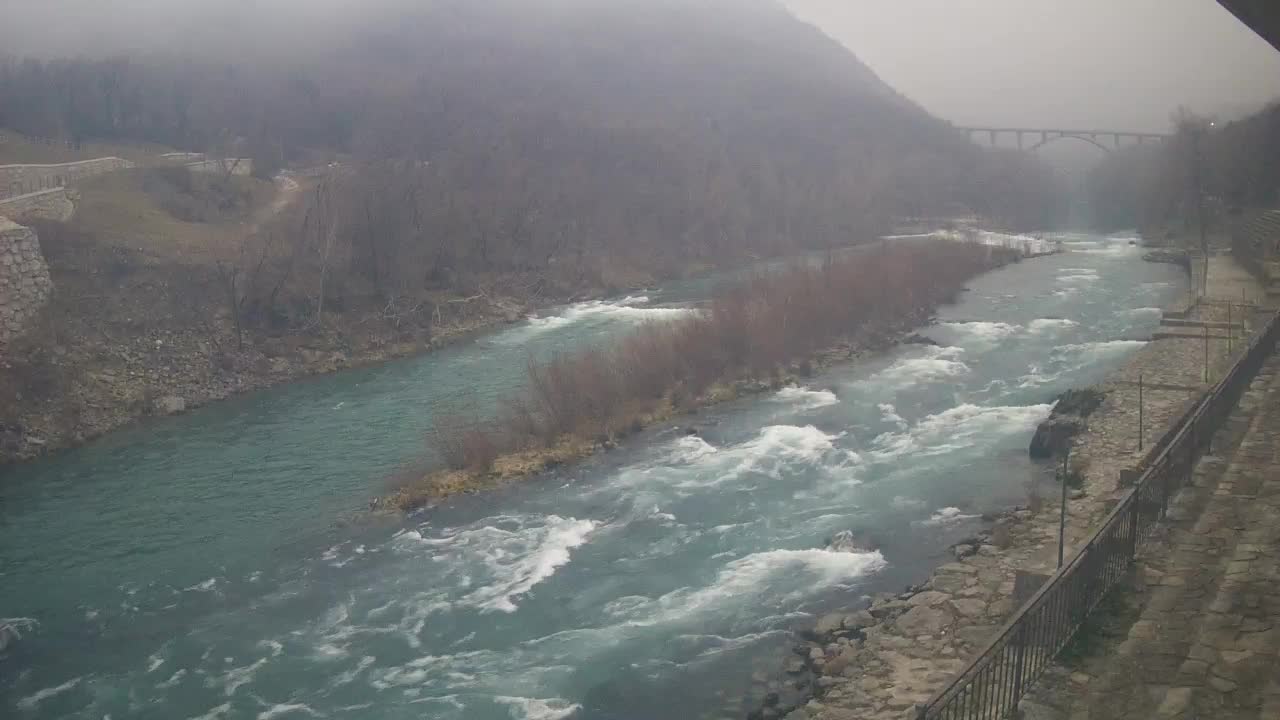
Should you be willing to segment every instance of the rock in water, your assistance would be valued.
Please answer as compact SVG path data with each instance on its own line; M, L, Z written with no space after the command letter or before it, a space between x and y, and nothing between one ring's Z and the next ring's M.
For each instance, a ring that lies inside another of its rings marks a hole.
M1029 446L1029 453L1032 458L1044 459L1064 454L1071 445L1074 438L1086 429L1086 419L1100 407L1106 397L1106 393L1094 388L1069 390L1058 397L1050 417L1040 424Z
M1070 446L1075 436L1084 431L1084 423L1079 417L1071 416L1051 417L1040 424L1030 443L1029 453L1032 458L1039 459L1044 459L1063 454Z
M0 652L3 652L20 640L21 636L17 629L12 624L4 623L0 625Z
M916 344L936 347L941 345L939 343L931 338L915 333L911 333L903 338L903 344Z
M1053 415L1073 415L1082 418L1087 418L1100 407L1106 397L1106 392L1093 388L1067 390L1059 396L1054 407Z
M872 543L866 542L856 536L854 532L850 530L844 530L836 533L828 542L826 549L830 551L837 552L864 553L876 550Z

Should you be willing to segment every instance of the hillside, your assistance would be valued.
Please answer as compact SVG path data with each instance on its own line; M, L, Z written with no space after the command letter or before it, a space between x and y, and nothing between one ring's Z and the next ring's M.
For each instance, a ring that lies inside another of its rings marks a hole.
M0 60L0 131L132 147L165 147L252 159L262 180L283 166L296 169L304 191L264 213L264 196L218 190L229 211L206 216L207 194L193 206L188 181L150 171L87 186L80 214L67 226L43 225L56 294L41 330L10 352L7 388L38 387L11 404L0 424L38 430L43 441L57 446L153 410L153 398L179 394L188 406L247 388L354 363L416 352L465 329L517 317L524 308L607 293L751 259L867 241L888 228L892 216L926 214L961 205L1004 225L1043 225L1055 187L1049 171L1025 155L985 153L886 85L848 50L770 0L502 0L402 3L385 0L352 12L297 19L297 28L267 14L233 38L212 27L181 56L156 50L128 56ZM135 344L119 387L85 390L93 354L74 361L53 352L77 344L97 328L118 328L99 349ZM72 302L74 295L113 297L106 303Z

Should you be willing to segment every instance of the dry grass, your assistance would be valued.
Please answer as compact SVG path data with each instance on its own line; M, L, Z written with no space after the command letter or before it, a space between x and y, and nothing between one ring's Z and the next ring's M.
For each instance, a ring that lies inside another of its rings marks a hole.
M162 200L153 192L152 169L136 169L107 174L78 184L79 199L72 225L90 232L102 243L141 252L149 257L175 260L195 264L212 264L219 260L234 260L238 253L239 241L247 231L244 222L253 208L269 201L272 191L269 183L247 178L232 178L253 201L239 216L230 216L218 223L191 222L177 218L163 206Z
M460 472L476 480L495 473L503 477L542 469L548 455L566 443L588 447L611 441L677 412L732 396L737 380L782 377L789 363L801 362L840 339L861 342L891 332L957 294L969 278L1013 257L1015 253L969 243L896 244L823 264L797 263L777 271L752 276L722 289L706 309L681 320L645 324L608 347L595 347L559 354L545 362L528 364L526 390L504 401L498 417L484 423L444 413L432 431L430 444L450 471L431 475L392 500L408 510L457 487ZM496 467L512 456L525 458L525 463Z

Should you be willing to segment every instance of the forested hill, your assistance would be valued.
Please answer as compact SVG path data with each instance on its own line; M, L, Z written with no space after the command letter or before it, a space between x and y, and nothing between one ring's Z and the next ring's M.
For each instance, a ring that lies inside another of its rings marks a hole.
M525 270L570 254L721 258L848 242L882 230L893 215L935 212L958 203L1009 224L1042 224L1051 189L1047 171L1023 157L984 153L882 82L848 50L770 0L436 0L420 3L384 1L331 17L243 24L243 33L223 39L193 34L188 54L36 61L12 59L0 71L0 124L33 135L160 142L182 149L250 153L263 173L282 164L313 166L335 154L380 189L391 178L430 189L436 199L425 222L458 246L431 255L452 268L496 263ZM408 178L405 160L418 161Z

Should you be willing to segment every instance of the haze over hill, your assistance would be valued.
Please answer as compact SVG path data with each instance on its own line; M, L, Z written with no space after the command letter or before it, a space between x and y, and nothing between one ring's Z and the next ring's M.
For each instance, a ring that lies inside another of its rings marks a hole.
M355 5L282 2L255 11L246 3L128 5L110 19L101 7L72 2L28 5L0 33L5 41L32 23L83 31L103 17L103 34L79 44L56 33L36 48L45 58L0 60L0 130L73 141L134 143L251 159L262 181L286 167L299 173L289 201L255 205L268 188L202 181L150 169L91 185L70 228L54 223L38 228L52 267L56 303L111 293L113 305L62 305L53 314L89 329L119 323L125 336L138 332L124 320L144 315L173 328L192 355L191 388L157 375L169 392L186 397L216 395L203 378L240 372L240 384L262 382L266 348L282 335L374 359L543 304L649 286L664 279L751 260L873 241L899 217L975 212L993 226L1042 228L1056 219L1058 188L1049 169L1029 155L983 151L880 80L853 53L771 0L437 0L427 3L385 1ZM94 364L51 359L37 333L25 377L46 366L69 382ZM97 262L119 268L124 281L90 272ZM124 36L123 17L138 20Z
M496 1L477 3L384 4L319 10L300 20L302 33L290 28L286 2L239 34L228 33L223 22L244 5L215 5L175 26L186 53L175 56L170 33L143 33L142 47L154 41L160 49L105 63L11 64L4 74L0 123L33 134L153 141L199 151L234 137L260 162L300 162L307 151L357 153L367 158L412 158L451 168L450 184L517 182L535 186L541 208L572 199L587 209L562 212L586 222L591 214L644 213L668 237L717 235L757 252L794 242L820 247L852 231L882 229L888 214L921 212L957 202L1011 224L1044 224L1046 200L1027 208L1028 193L1047 189L1043 171L1022 158L986 159L934 118L884 84L848 51L769 0L586 2L582 0ZM205 32L189 35L180 30L203 19ZM109 34L96 46L103 52L113 50ZM629 210L605 211L623 197ZM608 197L583 199L607 186Z
M1091 127L1168 132L1170 111L1181 105L1228 120L1256 110L1280 94L1280 55L1213 0L1074 0L985 0L967 3L948 0L900 0L888 3L835 0L787 0L787 5L801 17L815 23L853 49L892 84L930 110L961 124Z

